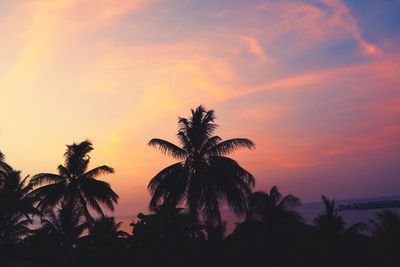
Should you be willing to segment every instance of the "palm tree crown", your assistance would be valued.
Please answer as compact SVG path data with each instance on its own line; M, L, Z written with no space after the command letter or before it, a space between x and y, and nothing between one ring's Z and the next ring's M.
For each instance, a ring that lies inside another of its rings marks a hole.
M275 222L281 222L288 219L294 219L299 221L303 220L299 214L295 211L290 209L301 204L300 199L290 194L284 196L281 194L276 186L273 186L269 192L257 191L249 195L248 201L248 205L246 215L246 220L255 221L260 221L264 223L269 224Z
M113 242L121 238L130 236L125 232L119 229L123 223L121 222L116 223L115 218L106 216L95 220L89 228L89 236L95 245L102 245Z
M192 116L188 118L178 118L179 130L177 134L181 147L161 139L151 139L149 145L159 148L162 152L176 158L180 161L164 169L152 178L148 186L152 196L149 208L154 209L163 201L167 205L175 206L180 203L184 203L189 213L197 220L201 214L207 221L219 222L221 218L218 204L222 201L226 201L236 214L242 214L245 210L246 199L255 183L252 175L232 159L225 156L241 147L252 149L255 145L251 140L244 138L236 138L223 141L220 137L212 135L217 127L214 123L215 117L213 110L205 110L201 105L196 110L192 110Z
M78 203L83 210L85 217L89 220L93 219L89 211L89 207L99 214L105 216L101 207L102 206L114 211L114 204L116 204L119 196L113 191L108 183L95 178L102 174L109 174L114 173L113 168L104 165L88 170L90 159L89 153L93 150L92 143L87 140L77 144L67 145L67 150L64 155L65 159L64 165L58 165L58 174L42 173L35 175L31 180L31 184L37 188L32 192L39 200L38 207L41 208L52 207L58 204L71 201Z
M317 228L322 232L329 236L338 236L344 231L345 227L345 223L342 216L338 215L335 206L335 199L331 200L322 194L321 199L325 207L324 213L319 215L314 219L314 223Z
M61 206L55 213L54 209L46 209L45 214L41 219L42 227L35 231L37 235L43 234L49 236L54 244L59 247L63 247L67 249L75 244L79 239L84 231L88 227L88 223L83 222L84 217L81 211L80 207L74 205L70 202Z
M21 172L14 169L8 165L4 168L0 169L0 243L7 243L16 241L20 237L25 235L29 232L28 225L31 221L31 215L38 214L38 211L34 208L35 199L28 195L32 188L27 182L28 176L24 178L21 177Z

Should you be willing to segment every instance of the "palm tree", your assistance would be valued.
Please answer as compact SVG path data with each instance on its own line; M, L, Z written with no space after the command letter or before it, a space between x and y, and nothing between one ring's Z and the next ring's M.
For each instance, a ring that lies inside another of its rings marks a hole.
M116 223L114 217L105 216L100 218L96 220L90 225L89 230L89 236L91 240L95 246L99 246L112 243L118 240L130 236L125 232L118 229L122 226L122 222Z
M191 236L194 230L196 238L202 238L203 232L202 233L203 227L198 224L193 225L193 221L190 215L184 212L183 208L167 207L163 205L155 208L151 214L146 214L140 213L137 215L138 221L132 223L134 238L144 240L159 240L163 239L169 241L183 240Z
M84 222L84 216L81 207L75 203L69 201L61 203L61 207L56 210L48 208L42 212L41 223L41 227L34 231L34 235L32 237L32 242L41 245L46 244L51 249L55 249L62 253L66 264L70 264L73 256L73 248L81 238L81 236L84 231L88 227L88 223Z
M114 265L121 266L117 263L123 260L121 253L125 247L128 235L127 233L119 229L121 226L122 222L116 223L114 217L105 216L97 219L90 224L89 229L89 234L81 239L85 242L80 242L83 247L89 249L87 253L88 265L93 266L109 266Z
M357 235L364 231L368 228L366 224L362 223L356 223L346 229L344 220L343 220L342 216L338 215L335 205L335 199L331 200L322 194L321 199L324 205L324 212L316 217L314 220L314 224L321 234L326 238L331 240L339 237L345 235L349 236L350 235Z
M275 223L279 223L292 220L297 221L301 221L303 220L299 213L290 209L301 204L300 199L290 194L284 196L281 194L276 186L273 186L269 192L259 191L254 192L248 196L248 204L246 214L246 220L251 221L258 221L268 225Z
M80 143L74 143L71 145L67 145L67 150L64 155L65 159L64 165L58 165L58 174L42 173L35 175L31 180L31 185L37 188L31 193L39 200L38 204L38 208L43 209L54 206L62 202L77 202L82 208L86 219L92 221L93 218L89 211L90 208L100 215L105 216L101 206L104 206L113 211L118 199L118 195L112 190L109 183L96 179L99 175L115 173L112 167L103 165L90 170L88 168L90 162L90 158L89 154L93 149L92 143L87 140Z
M399 260L399 256L398 250L400 242L400 215L396 211L390 210L384 210L376 215L376 219L370 221L373 237L375 242L378 246L378 251L380 254L382 260L380 263L381 266L398 266Z
M319 252L318 255L322 256L322 261L325 266L343 266L344 262L348 261L351 257L360 253L359 248L365 243L364 236L360 233L367 230L367 226L363 223L356 223L346 229L345 227L345 223L342 217L337 213L335 205L335 199L331 200L322 194L321 199L325 208L323 213L314 218L314 222L319 238L320 238L317 244Z
M184 203L189 213L195 220L199 220L200 214L208 222L218 223L221 219L219 204L224 200L236 214L242 214L245 210L246 199L255 183L252 175L244 169L234 160L224 156L240 148L254 148L254 144L251 140L244 138L236 138L223 141L220 137L212 135L218 126L214 123L215 117L213 109L206 111L204 107L200 106L192 111L191 118L178 118L179 130L177 134L181 147L161 139L150 139L149 145L159 148L162 152L171 156L180 161L162 170L150 180L148 187L152 195L150 203L150 209L154 209L162 202L167 205L174 206Z
M324 205L324 213L321 214L314 218L314 224L317 228L326 238L330 239L338 237L344 232L345 228L345 223L342 216L338 215L335 206L335 199L331 200L322 194L321 199Z
M37 209L34 207L35 199L28 195L32 188L31 185L27 184L27 180L29 176L21 179L21 172L13 169L8 165L4 163L4 167L0 171L0 179L1 183L0 190L0 245L2 246L8 244L14 244L19 241L20 238L26 236L29 232L28 224L32 223L31 216L39 213Z
M4 173L9 172L12 170L11 166L10 166L4 161L5 157L3 153L0 150L0 175L3 176L4 176ZM1 180L0 178L0 188L1 188L3 180L0 176Z
M376 215L376 220L371 220L370 222L372 226L372 231L375 237L382 239L387 239L400 240L400 215L394 211L390 210L385 210Z

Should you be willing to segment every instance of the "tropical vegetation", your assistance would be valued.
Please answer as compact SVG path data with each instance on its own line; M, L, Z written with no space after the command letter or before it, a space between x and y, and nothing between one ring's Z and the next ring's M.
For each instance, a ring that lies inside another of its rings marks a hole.
M121 222L111 215L118 202L118 196L109 183L99 179L103 175L114 174L114 168L104 165L89 169L93 144L88 140L67 145L63 163L57 167L57 173L38 173L31 178L10 166L0 150L0 266L62 267L107 266L227 266L231 267L248 266L385 266L399 266L400 232L400 215L392 210L384 210L377 213L376 218L367 223L357 223L348 227L336 206L335 200L322 195L321 199L324 210L309 224L299 212L300 199L292 194L283 195L275 185L268 190L255 190L255 179L251 173L228 155L241 148L254 149L256 145L248 138L235 138L224 140L216 135L215 112L200 106L191 111L190 118L178 118L178 145L159 138L150 139L149 144L178 161L160 171L149 182L150 199L148 212L139 213L129 226L131 230L124 232ZM225 221L222 210L228 208L237 218L235 224Z

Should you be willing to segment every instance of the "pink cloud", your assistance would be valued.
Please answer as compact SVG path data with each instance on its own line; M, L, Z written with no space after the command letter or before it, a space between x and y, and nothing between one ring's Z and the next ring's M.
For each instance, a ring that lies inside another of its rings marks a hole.
M240 41L247 46L248 50L253 54L260 59L260 61L264 62L267 60L267 56L265 51L264 50L264 49L260 43L256 38L247 36L242 36L238 38L240 39Z

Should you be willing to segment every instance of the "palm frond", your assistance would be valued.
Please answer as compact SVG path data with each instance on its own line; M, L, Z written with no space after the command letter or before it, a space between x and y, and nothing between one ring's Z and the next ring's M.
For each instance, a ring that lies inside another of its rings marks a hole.
M290 194L284 196L281 200L279 204L279 206L280 206L285 209L292 208L301 205L301 201L300 198L297 197Z
M151 146L158 148L162 153L166 154L178 159L183 159L187 156L187 152L181 148L165 140L154 138L149 141L148 145Z
M148 189L152 194L156 189L164 180L169 179L168 177L175 176L175 177L181 175L183 168L182 163L179 162L169 166L160 171L158 174L151 179L148 185Z
M185 197L185 193L187 182L187 171L184 166L180 163L176 163L164 169L151 180L148 186L148 188L152 196L149 206L150 210L156 210L163 200L165 205L174 206L178 203Z
M344 234L349 235L359 234L368 230L368 225L364 223L355 223L347 229L345 230Z
M95 178L100 175L105 174L113 174L115 172L114 169L106 165L102 165L102 166L97 167L87 172L86 172L85 176L92 178Z
M110 184L106 183L107 182L85 177L80 179L81 190L84 192L85 200L89 200L89 205L97 206L92 200L99 202L104 206L112 211L114 210L114 206L118 201L119 196L111 189Z
M226 155L235 151L241 148L246 148L251 149L255 148L255 144L249 139L243 138L233 138L235 139L231 139L223 141L210 148L207 153L208 155L215 156L217 155L220 156Z
M56 183L60 182L64 180L64 177L61 176L56 174L46 173L41 173L34 175L30 180L30 184L34 187L40 186L45 184Z
M182 147L185 151L191 151L192 146L191 142L188 137L185 131L181 130L180 129L177 135L178 138Z
M31 191L31 192L26 196L35 198L38 202L37 207L40 211L48 207L54 207L58 202L64 198L67 186L68 185L64 182L57 182L59 183L55 183L42 186Z
M209 149L213 147L222 141L222 139L218 136L212 136L212 137L207 140L207 141L203 146L200 153L201 155L205 155L209 150Z
M267 204L269 199L268 194L262 191L256 191L248 195L246 214L246 220L249 220L262 221L266 207Z

